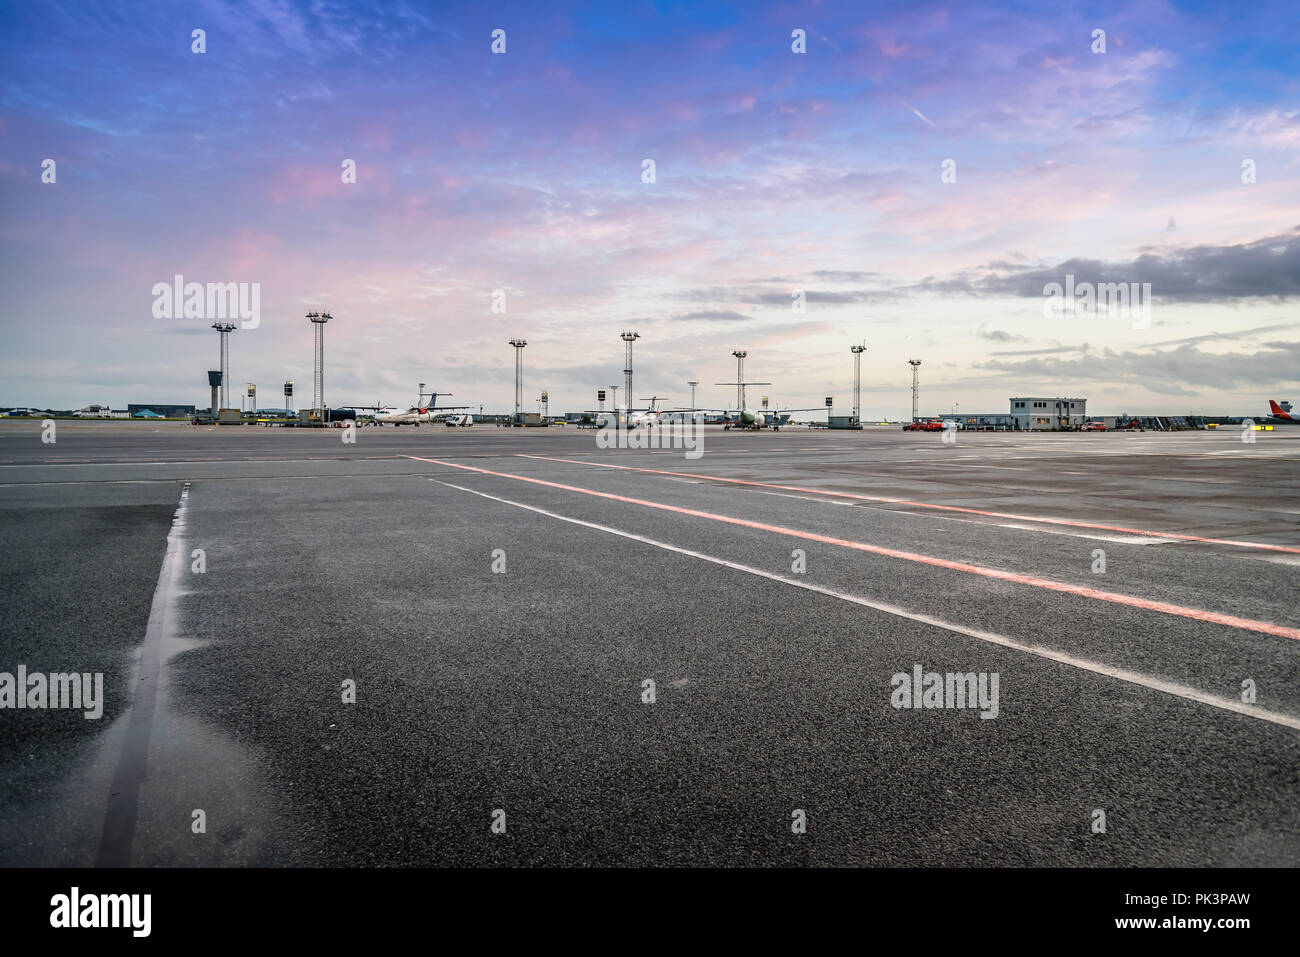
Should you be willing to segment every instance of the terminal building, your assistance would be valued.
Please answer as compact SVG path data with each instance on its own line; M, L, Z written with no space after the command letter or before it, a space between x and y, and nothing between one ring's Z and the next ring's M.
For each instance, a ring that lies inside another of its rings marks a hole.
M1086 399L1066 397L1013 397L1010 401L1011 408L1010 413L1016 422L1016 428L1023 430L1068 430L1080 428L1088 421L1086 414Z
M942 420L955 420L966 430L1025 431L1053 431L1080 429L1088 422L1086 412L1086 398L1040 397L1014 397L1009 400L1010 408L1009 413L955 413L935 417Z
M157 404L138 404L128 403L127 410L130 418L189 418L195 415L196 409L195 405Z

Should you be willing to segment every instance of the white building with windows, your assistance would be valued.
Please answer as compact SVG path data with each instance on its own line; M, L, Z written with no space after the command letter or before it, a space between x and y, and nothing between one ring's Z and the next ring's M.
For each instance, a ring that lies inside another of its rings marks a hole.
M1010 413L1020 430L1040 430L1053 431L1080 428L1088 421L1086 413L1086 399L1074 397L1012 397L1010 401Z

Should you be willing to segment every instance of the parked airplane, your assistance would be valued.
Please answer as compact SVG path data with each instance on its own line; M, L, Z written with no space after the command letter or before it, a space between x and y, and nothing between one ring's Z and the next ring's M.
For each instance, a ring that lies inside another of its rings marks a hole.
M627 417L627 428L633 428L655 427L665 424L663 411L656 408L657 403L661 397L655 396L641 400L649 402L649 407L644 410L631 410Z
M1290 424L1300 424L1300 413L1294 414L1290 411L1292 407L1290 402L1284 401L1279 404L1277 401L1269 400L1270 409L1272 414L1270 418L1276 422Z
M744 409L734 413L728 412L732 419L724 425L724 429L742 429L759 430L765 428L770 428L774 431L778 431L783 424L787 424L791 413L798 411L824 411L824 407L770 410L766 409L754 410Z
M641 400L651 403L647 409L616 408L609 412L598 410L587 410L587 414L597 415L596 423L598 428L604 428L610 425L630 429L661 426L666 423L664 411L656 408L656 403L662 397L656 396Z
M766 427L778 432L783 423L788 422L789 414L796 411L823 411L819 408L788 409L770 410L766 409L756 410L749 409L745 400L745 387L753 385L770 385L770 382L729 382L716 385L738 386L740 390L741 407L736 410L690 410L688 411L722 412L729 419L724 425L724 429L737 429L760 430Z
M447 396L451 393L429 393L430 402L427 406L423 404L424 393L419 396L420 403L403 411L391 408L379 409L374 416L375 425L391 424L395 426L410 425L417 427L422 423L432 423L441 414L453 409L467 409L473 407L468 405L452 406L437 406L436 400L439 395Z

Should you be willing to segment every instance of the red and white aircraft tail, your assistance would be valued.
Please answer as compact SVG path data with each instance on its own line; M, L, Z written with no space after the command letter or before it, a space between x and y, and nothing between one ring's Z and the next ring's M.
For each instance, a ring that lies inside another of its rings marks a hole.
M1274 400L1269 400L1269 404L1272 416L1280 420L1291 422L1300 423L1300 418L1281 406ZM1291 404L1287 403L1288 407Z

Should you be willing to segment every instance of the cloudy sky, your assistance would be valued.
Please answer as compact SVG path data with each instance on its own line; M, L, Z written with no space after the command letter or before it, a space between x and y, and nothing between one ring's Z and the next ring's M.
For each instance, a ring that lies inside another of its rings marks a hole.
M525 408L546 388L556 411L591 408L596 387L622 383L622 329L638 329L636 393L686 405L689 379L701 381L700 404L727 404L738 346L776 405L850 405L853 343L865 340L863 416L905 417L910 411L910 358L922 359L922 411L1006 411L1009 395L1087 395L1091 412L1264 413L1267 398L1300 398L1300 9L1289 3L961 4L893 3L333 3L322 0L128 4L109 2L6 4L0 14L1 405L79 406L93 402L206 402L206 375L218 356L210 319L154 318L155 282L260 282L261 326L231 335L232 381L257 383L268 406L287 377L309 396L313 341L306 311L328 308L326 395L331 404L413 402L418 381L495 411L513 408L513 337L525 337ZM1151 283L1147 321L1109 314L1044 315L1044 285L1076 281ZM193 53L193 30L205 30L206 53ZM356 183L343 183L344 160L356 162ZM505 30L505 53L491 51L496 29ZM44 160L54 160L55 182L42 182Z

